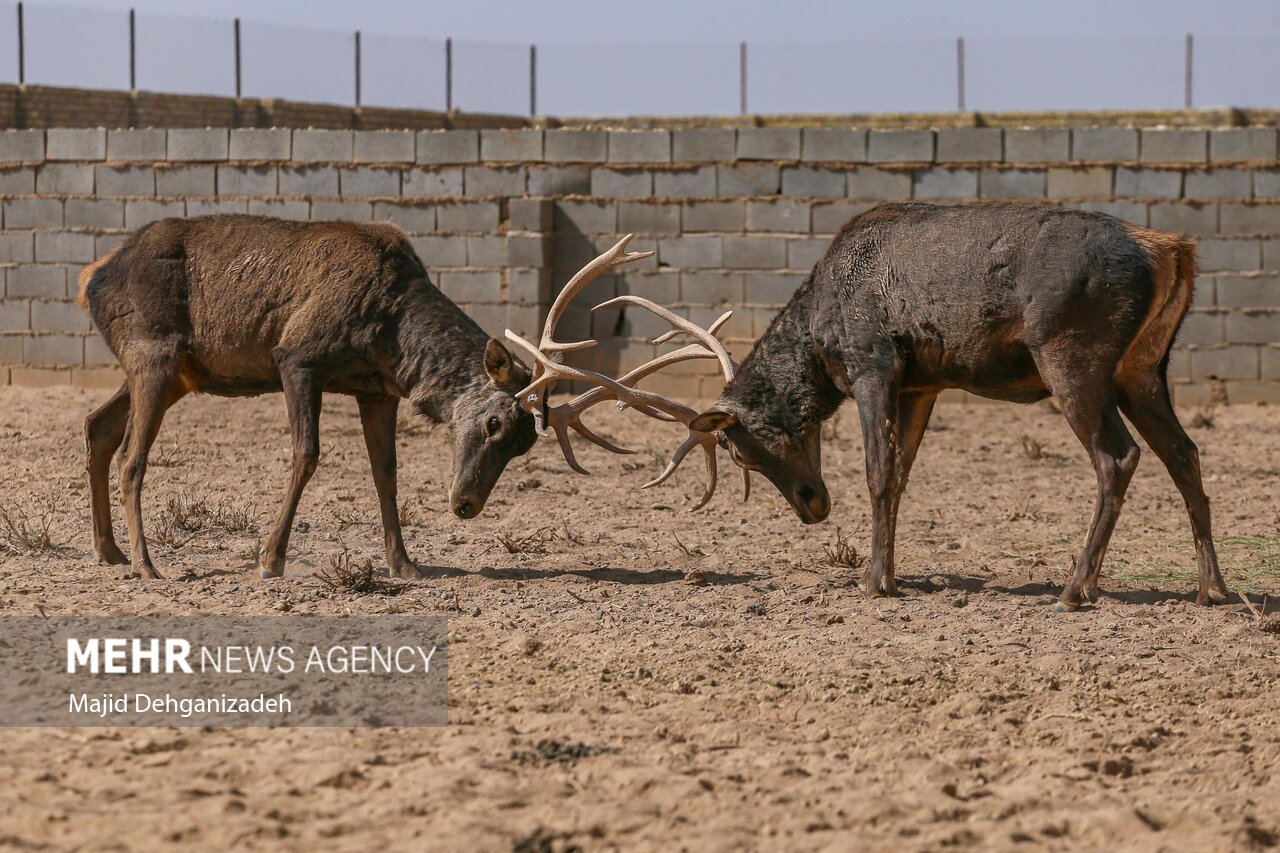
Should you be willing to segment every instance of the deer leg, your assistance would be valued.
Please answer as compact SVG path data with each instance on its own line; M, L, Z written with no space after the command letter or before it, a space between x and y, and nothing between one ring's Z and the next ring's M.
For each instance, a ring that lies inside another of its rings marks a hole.
M291 529L302 492L314 472L319 460L319 425L323 380L313 368L293 362L285 355L277 355L292 435L292 476L273 530L260 552L259 563L261 578L282 577Z
M898 462L892 513L892 537L896 542L896 524L902 494L905 490L916 455L923 438L937 395L931 393L904 393L900 395L897 408L897 420L900 450Z
M1120 512L1128 485L1139 461L1140 451L1121 418L1110 388L1106 384L1082 383L1066 390L1054 392L1071 428L1090 455L1098 481L1098 498L1084 547L1077 560L1073 574L1054 609L1060 611L1076 610L1081 604L1093 578L1094 589L1110 539Z
M1227 602L1229 593L1220 571L1212 536L1209 501L1203 489L1198 448L1182 427L1171 404L1166 380L1161 374L1151 373L1140 375L1122 375L1117 378L1117 390L1121 408L1151 448L1161 460L1184 498L1192 529L1199 571L1197 604L1204 605Z
M387 562L393 576L405 578L419 578L423 575L408 556L404 545L397 502L397 485L396 428L399 399L393 396L376 399L359 398L358 403L366 445L378 498L383 527Z
M897 591L894 575L894 514L898 489L898 466L899 450L896 419L898 415L896 381L879 375L865 377L854 384L853 395L857 403L864 443L867 481L872 505L873 522L870 559L863 583L863 592L869 596L896 595Z
M117 545L112 528L109 478L111 457L122 443L128 423L130 397L126 382L108 402L88 416L85 421L86 462L91 498L93 546L99 562L112 565L128 564L128 560Z
M166 410L186 392L176 382L176 359L169 364L154 364L129 376L128 436L120 465L120 489L131 549L131 565L141 579L161 578L151 560L142 522L141 495L149 451L157 435Z

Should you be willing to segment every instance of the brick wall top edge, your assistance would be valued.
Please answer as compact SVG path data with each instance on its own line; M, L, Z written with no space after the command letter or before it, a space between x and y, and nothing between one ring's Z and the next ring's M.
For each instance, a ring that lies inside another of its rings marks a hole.
M1187 129L1082 127L1067 129L984 128L894 129L872 128L812 129L812 136L791 128L784 144L767 150L748 147L747 130L687 130L642 134L631 131L604 132L587 129L474 129L362 130L326 128L247 128L205 127L0 129L0 165L46 161L125 163L269 162L304 164L308 167L413 164L435 167L541 164L586 165L599 169L685 170L720 163L833 164L869 165L890 170L922 165L1065 168L1104 164L1151 169L1200 169L1252 165L1273 167L1280 159L1280 128ZM105 134L105 151L72 146L69 134ZM710 133L716 134L715 145L693 144ZM266 145L264 134L277 134L278 144Z
M357 129L384 129L442 127L466 128L575 127L630 129L837 127L900 128L983 127L1071 127L1094 126L1154 128L1217 128L1259 126L1280 127L1280 110L1231 107L1193 110L1085 111L764 115L730 116L540 117L350 106L296 102L279 99L240 99L218 96L96 90L46 86L0 84L0 128L69 126L68 117L98 114L105 118L95 122L73 121L74 125L155 125L148 115L172 116L165 124L190 127L215 126L264 127L273 126ZM233 120L209 122L208 115L221 115Z

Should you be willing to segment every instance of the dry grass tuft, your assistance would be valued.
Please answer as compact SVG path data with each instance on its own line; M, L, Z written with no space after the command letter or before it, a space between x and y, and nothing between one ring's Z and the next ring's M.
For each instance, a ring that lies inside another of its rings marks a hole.
M0 550L16 556L39 556L57 550L51 536L53 521L52 503L44 505L37 513L31 513L17 508L13 509L0 505Z
M1035 522L1040 522L1042 519L1041 513L1037 510L1031 508L1030 502L1030 498L1028 498L1022 509L1011 512L1008 517L1009 521L1029 520Z
M544 526L528 534L521 536L504 531L498 532L495 536L496 541L510 554L523 554L544 553L546 549L546 544L558 538L558 534L553 526Z
M356 594L372 594L395 595L407 588L405 584L382 577L376 573L372 559L367 558L361 563L357 563L346 546L340 542L340 553L330 556L330 571L318 573L317 578L329 588Z
M495 541L510 554L541 554L547 552L547 545L552 542L563 541L580 547L589 544L586 535L580 531L570 527L567 520L562 520L558 526L552 525L543 526L525 535L521 535L506 531L501 531L495 534ZM599 542L601 538L598 534L594 541Z
M835 536L835 541L831 544L823 546L823 564L835 567L840 567L858 570L864 561L863 557L858 553L855 546L849 541L849 537L837 526Z
M365 524L365 520L361 518L352 510L341 510L336 513L335 517L339 532L345 531L348 527Z
M258 529L256 514L248 504L236 505L223 501L213 505L202 498L191 498L182 492L170 499L158 514L148 537L162 546L172 549L180 549L200 533L219 532L231 534L254 534Z
M684 544L677 535L673 533L672 537L677 547L684 553L686 557L692 558L697 557L704 557L708 556L704 549L697 545L691 547Z
M1029 435L1023 434L1020 438L1022 450L1025 457L1032 460L1039 460L1043 459L1047 456L1043 444L1038 440Z
M156 446L148 453L147 467L172 467L178 465L181 460L180 445L176 442L166 447Z
M570 527L567 520L562 520L559 536L565 541L575 545L582 546L587 544L585 534Z
M399 523L402 528L406 528L416 526L419 521L418 509L410 505L401 503L398 508L398 517Z

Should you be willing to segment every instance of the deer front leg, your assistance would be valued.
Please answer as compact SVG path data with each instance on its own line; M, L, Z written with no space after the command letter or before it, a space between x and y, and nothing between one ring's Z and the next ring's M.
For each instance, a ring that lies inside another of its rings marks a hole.
M319 424L323 379L310 367L293 363L288 357L277 355L291 429L293 450L292 477L273 530L260 552L259 561L261 578L282 577L291 528L303 489L313 474L319 459Z
M408 556L404 545L397 502L397 485L396 428L399 399L393 396L376 399L360 398L358 404L383 524L387 561L391 575L403 578L422 578L423 574Z
M894 519L898 495L897 396L895 382L884 377L874 376L855 382L854 390L864 441L867 480L872 506L873 521L870 559L863 583L863 592L869 596L896 595L897 589L894 577Z

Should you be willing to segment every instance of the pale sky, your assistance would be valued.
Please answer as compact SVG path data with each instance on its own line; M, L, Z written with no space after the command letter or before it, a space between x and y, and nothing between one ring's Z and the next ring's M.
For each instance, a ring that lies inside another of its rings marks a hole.
M949 111L957 107L956 36L965 36L966 107L983 110L1167 108L1183 105L1186 33L1194 33L1194 105L1280 107L1280 6L1276 0L1054 0L900 0L896 2L651 0L627 3L590 0L415 2L408 0L220 0L86 0L64 5L28 0L26 7L26 81L33 83L128 89L128 7L138 9L138 87L154 90L234 95L232 17L241 16L243 94L351 104L354 97L354 29L362 29L362 101L367 105L443 108L445 36L454 41L454 104L463 109L516 113L529 112L529 43L538 44L538 111L554 115L737 113L739 106L739 41L748 41L748 108L753 112ZM0 82L17 80L16 5L0 0Z

